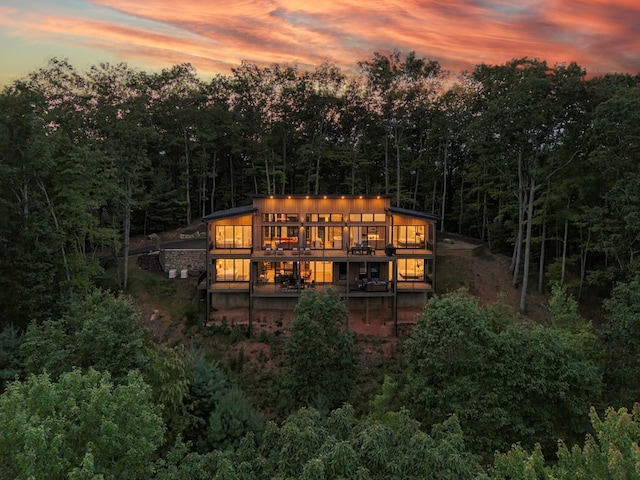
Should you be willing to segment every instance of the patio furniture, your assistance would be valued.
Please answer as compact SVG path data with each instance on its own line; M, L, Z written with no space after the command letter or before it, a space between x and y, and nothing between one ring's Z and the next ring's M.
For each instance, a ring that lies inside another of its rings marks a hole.
M350 253L353 254L357 254L364 255L362 254L370 255L375 253L375 249L365 244L356 244L350 248Z

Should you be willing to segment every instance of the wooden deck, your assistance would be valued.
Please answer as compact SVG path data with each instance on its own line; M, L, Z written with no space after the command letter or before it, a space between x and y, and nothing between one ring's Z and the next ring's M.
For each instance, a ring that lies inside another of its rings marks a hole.
M366 261L384 261L388 258L385 254L384 249L375 248L370 250L358 249L349 250L339 249L308 249L310 250L302 249L263 250L239 249L212 249L209 253L214 256L222 258L227 257L239 257L249 255L252 261L266 261L271 258L275 261L292 261L296 259L303 261L325 260L328 261L343 261L350 259ZM410 248L403 248L395 250L397 254L402 255L429 256L433 255L433 251L428 249Z

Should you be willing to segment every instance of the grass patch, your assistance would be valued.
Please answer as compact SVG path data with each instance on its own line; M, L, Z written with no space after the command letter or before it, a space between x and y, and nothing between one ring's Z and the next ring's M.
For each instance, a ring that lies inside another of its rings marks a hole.
M199 304L197 286L197 279L194 277L169 279L164 272L152 272L140 269L134 257L129 261L128 278L128 284L125 293L131 295L134 300L142 304L147 304L166 313L175 321L180 321L186 317L191 320L198 315ZM116 269L110 269L107 273L116 280Z
M436 263L437 281L437 293L443 294L456 291L462 288L466 288L470 291L474 291L474 285L469 279L468 268L466 258L454 256L444 257L437 257Z

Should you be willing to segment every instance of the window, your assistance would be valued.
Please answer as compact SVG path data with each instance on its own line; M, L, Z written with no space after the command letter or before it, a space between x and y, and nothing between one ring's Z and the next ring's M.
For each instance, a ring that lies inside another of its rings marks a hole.
M424 272L425 263L424 259L398 259L398 281L424 281L425 277L425 270Z
M280 247L289 249L298 245L299 227L297 226L262 226L262 244L263 248L269 247L272 248L277 248Z
M382 213L350 213L349 216L349 221L355 223L363 222L367 222L372 223L372 222L379 223L386 222L386 214Z
M344 262L339 262L337 263L338 269L338 280L346 280L347 278L347 264Z
M262 213L262 221L267 223L274 222L291 222L291 223L299 221L299 217L297 213Z
M394 241L397 247L400 248L425 249L425 225L399 225L394 227Z
M219 259L216 261L215 276L217 282L245 282L249 280L250 259Z
M342 227L330 226L311 226L307 228L307 243L310 248L315 249L342 249Z
M251 248L252 244L252 239L251 226L216 225L215 230L215 237L216 239L215 244L216 248L227 248L231 249L236 248Z
M329 222L343 222L343 213L310 213L305 215L305 222L314 222L318 223Z
M365 244L370 247L383 249L386 244L386 228L382 226L366 226L353 226L349 228L350 245L352 246L356 244Z

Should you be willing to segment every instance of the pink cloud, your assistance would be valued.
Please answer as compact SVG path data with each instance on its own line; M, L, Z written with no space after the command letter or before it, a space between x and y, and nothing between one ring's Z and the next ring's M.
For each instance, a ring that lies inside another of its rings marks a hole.
M94 0L90 2L101 15L90 17L90 9L83 11L83 17L49 9L42 13L0 10L0 26L25 39L70 42L113 53L123 60L163 67L188 60L202 74L225 73L245 60L262 65L273 63L297 63L303 68L312 68L326 60L347 69L356 68L357 62L370 59L374 51L385 53L398 49L436 60L454 73L472 68L479 63L501 64L513 58L536 57L552 63L575 61L592 73L611 71L640 73L640 36L636 33L640 20L640 5L634 0L450 0L393 2L383 1L366 3L354 0L325 1L291 0L220 0L216 2L152 0Z

